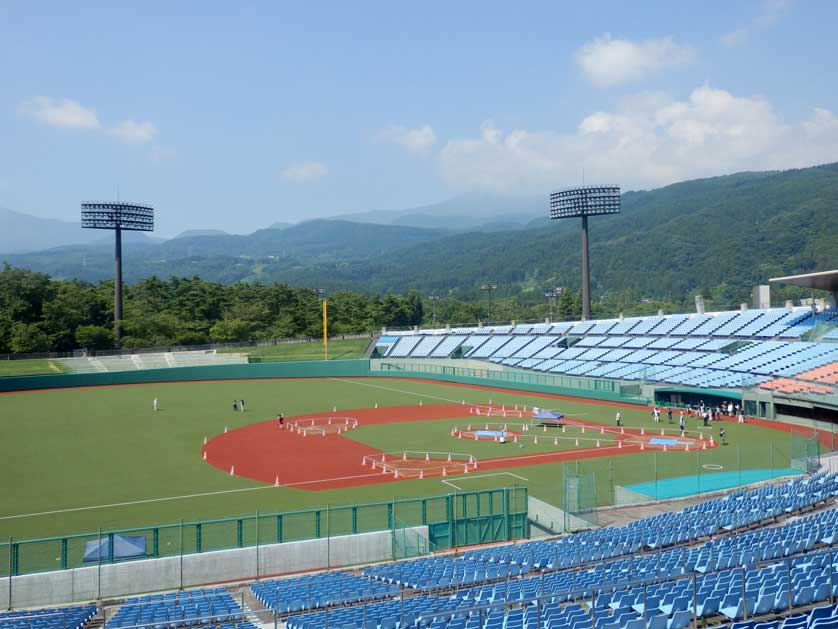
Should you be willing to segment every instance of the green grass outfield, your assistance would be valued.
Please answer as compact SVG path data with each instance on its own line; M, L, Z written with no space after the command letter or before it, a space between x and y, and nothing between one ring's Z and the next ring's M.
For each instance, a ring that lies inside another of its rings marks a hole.
M562 464L530 465L458 477L412 480L339 490L313 491L284 487L276 488L226 474L202 461L199 453L204 436L274 417L279 409L288 415L354 408L468 400L475 403L524 404L553 408L578 418L612 425L615 407L578 401L550 400L534 396L406 380L322 379L200 382L54 390L0 395L2 494L0 501L0 538L25 538L176 522L181 518L188 520L282 511L314 507L443 494L455 491L505 486L528 485L531 494L553 503L561 502ZM652 473L662 477L700 473L704 464L747 467L788 467L789 435L754 426L727 424L729 446L706 452L642 453L584 461L582 469L596 471L600 503L608 502L613 483L624 484L648 481ZM534 452L532 444L516 451L514 445L453 439L449 427L464 420L452 420L361 427L347 436L385 450L424 449L473 453L480 458ZM653 427L647 409L623 409L624 425ZM246 399L247 413L232 413L232 399ZM162 411L153 413L151 400L159 398Z

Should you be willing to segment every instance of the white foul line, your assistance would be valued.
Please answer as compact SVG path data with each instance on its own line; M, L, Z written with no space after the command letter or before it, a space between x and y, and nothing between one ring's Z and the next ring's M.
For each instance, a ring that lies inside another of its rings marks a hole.
M255 487L251 487L183 495L108 504L87 506L6 516L0 516L0 521L22 518L61 514L66 513L119 507L203 497L236 493L277 488L272 484L266 484ZM365 474L305 481L283 484L279 487L287 487L310 484L325 483L336 481L357 479L381 475L377 473Z
M271 485L200 493L188 495L174 496L125 502L71 508L40 512L5 516L0 516L0 520L5 520L29 517L41 516L83 511L135 505L184 499L251 491L272 487Z
M481 478L491 477L505 475L511 476L519 479L524 481L528 481L530 479L512 473L506 472L500 472L498 473L494 473L478 475L460 476L462 477L457 478L458 481ZM441 482L454 488L462 491L462 488L450 481L446 480L442 480Z
M422 398L434 399L451 403L460 404L462 403L463 399L457 400L448 399L448 398L398 389L381 385L377 385L353 380L348 380L340 378L328 378L331 380L345 383L374 388L410 395Z

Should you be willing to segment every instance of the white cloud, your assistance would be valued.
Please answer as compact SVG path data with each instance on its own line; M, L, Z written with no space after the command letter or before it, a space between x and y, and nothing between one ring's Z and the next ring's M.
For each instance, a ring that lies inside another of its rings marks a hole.
M485 190L508 193L541 192L580 181L584 169L586 181L617 182L629 189L655 187L681 180L746 170L793 168L832 161L838 158L838 117L827 109L815 109L808 119L792 124L781 120L769 102L759 97L738 97L724 90L704 86L694 89L687 100L676 100L663 93L643 93L626 99L613 111L596 111L583 118L573 132L514 130L505 133L490 123L484 124L477 136L450 140L441 150L439 164L442 178L452 188L458 190Z
M746 44L754 32L769 29L777 23L792 4L791 0L763 0L760 5L760 9L756 16L745 26L734 30L721 36L721 41L724 46L731 48L739 47Z
M57 127L83 129L98 129L100 125L95 109L87 108L73 100L69 99L54 100L47 97L39 96L24 102L20 106L21 112L31 116L43 124Z
M27 101L22 102L19 107L20 112L33 118L43 124L56 127L96 131L107 134L123 142L131 144L145 144L150 142L157 136L158 131L155 125L148 121L138 121L127 119L110 128L103 126L99 119L95 109L86 107L71 99L52 99L48 97L39 96Z
M392 126L379 130L377 137L379 141L396 144L411 152L418 153L423 152L431 148L435 143L437 138L431 126L427 124L423 126L415 128L410 128L402 126Z
M576 62L590 81L601 88L640 80L663 70L690 62L695 57L691 48L677 43L670 37L652 39L636 42L624 39L615 39L606 34L582 46L575 54Z
M139 144L147 143L154 139L158 132L157 128L150 122L144 121L125 120L109 130L109 133L121 141L128 143Z
M302 162L289 166L282 170L281 175L285 180L297 183L306 183L315 181L325 176L328 172L328 168L323 164L319 162Z

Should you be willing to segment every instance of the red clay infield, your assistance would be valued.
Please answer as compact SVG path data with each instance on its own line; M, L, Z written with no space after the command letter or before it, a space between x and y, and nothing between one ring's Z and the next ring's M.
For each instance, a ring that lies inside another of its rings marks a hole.
M275 419L223 433L213 438L201 450L207 462L228 473L233 470L235 475L273 484L278 480L280 485L312 490L322 490L397 481L391 475L372 470L361 463L364 455L381 454L376 449L336 434L305 436L291 430L279 430ZM611 446L479 460L479 470L500 469L584 458L641 452L641 442L646 443L652 437L641 437L637 431L628 431L623 435L610 434L608 438L622 441L622 447ZM467 407L459 404L439 404L343 410L336 414L356 418L360 426L462 417L468 414ZM286 418L286 424L303 419L324 416L320 413ZM600 428L600 424L571 420L576 425L584 424Z

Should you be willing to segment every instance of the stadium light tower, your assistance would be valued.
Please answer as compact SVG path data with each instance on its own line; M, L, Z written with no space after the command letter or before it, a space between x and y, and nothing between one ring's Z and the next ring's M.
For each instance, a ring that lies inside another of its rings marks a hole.
M565 189L550 193L549 199L550 205L550 219L559 219L581 217L582 221L582 293L583 319L590 319L591 314L590 295L588 230L588 216L620 213L620 187L615 185L605 185L603 186L586 186Z
M149 206L122 202L94 201L81 203L81 214L82 228L111 230L115 232L115 279L114 302L114 335L115 347L119 348L121 344L122 300L122 231L142 231L151 232L154 228L154 209Z
M484 283L480 285L480 289L488 294L488 323L491 324L492 318L492 294L499 286L495 283Z

